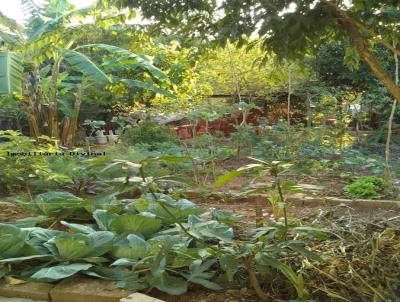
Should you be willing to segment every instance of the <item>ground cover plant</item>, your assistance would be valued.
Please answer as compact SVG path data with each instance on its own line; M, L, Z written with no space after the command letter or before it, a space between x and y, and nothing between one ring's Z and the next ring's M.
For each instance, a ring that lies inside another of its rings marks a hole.
M398 301L400 297L400 233L399 196L400 174L399 66L398 55L400 14L398 1L265 1L175 1L87 0L87 7L75 0L22 0L0 6L0 242L0 280L7 283L46 282L55 284L67 278L83 277L111 281L114 287L144 293L168 301L360 301ZM11 7L22 10L24 17L13 18Z
M122 160L108 163L104 169L109 169L121 164L123 176L123 187L117 185L111 192L96 199L83 200L68 192L54 191L40 194L32 201L23 204L32 211L58 221L70 231L52 230L53 222L49 229L38 227L18 227L19 221L1 224L3 244L0 263L5 265L2 269L3 276L49 282L65 278L80 272L117 281L116 286L136 290L154 287L173 295L185 293L189 283L198 284L210 289L219 290L234 282L234 277L240 269L244 270L260 297L266 297L259 284L255 271L259 270L276 270L285 276L294 287L290 294L304 299L308 294L301 277L294 272L288 263L278 261L282 252L297 253L318 262L320 257L304 248L304 241L288 239L298 234L306 234L319 240L325 239L327 235L323 231L309 227L304 227L297 223L288 224L286 215L284 225L277 222L271 228L262 228L254 231L254 238L250 241L241 239L235 235L232 227L220 221L230 221L231 214L214 212L211 219L200 218L207 212L186 199L175 200L171 197L157 192L157 182L169 180L164 176L159 178L146 175L145 164L150 161L178 161L184 159L168 157L151 159L136 163ZM115 198L119 190L126 193L139 188L143 193L136 199L119 200ZM69 223L68 219L86 219L86 224ZM81 216L81 210L86 210L89 215ZM118 184L122 180L118 178L113 180ZM214 277L220 279L219 283L214 282ZM126 172L126 167L135 170ZM270 240L264 241L266 235ZM42 263L35 263L38 259Z

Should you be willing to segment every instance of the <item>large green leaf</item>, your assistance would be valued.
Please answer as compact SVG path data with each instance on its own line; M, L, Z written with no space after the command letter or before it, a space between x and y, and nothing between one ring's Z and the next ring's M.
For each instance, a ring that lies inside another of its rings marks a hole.
M85 44L87 45L82 45L77 47L76 49L88 48L95 49L99 49L104 50L113 54L124 55L129 55L129 51L127 49L119 47L114 45L106 44Z
M22 26L19 24L13 19L8 17L0 12L0 24L8 29L8 31L15 32L13 33L17 32L19 33L23 31L23 26Z
M71 17L81 17L83 18L93 11L93 7L85 7L74 10L71 10L70 4L66 1L54 1L57 7L53 6L52 9L54 15L57 15L57 17L50 18L45 21L41 18L37 18L29 25L31 25L28 31L28 38L30 41L37 40L49 33L53 33L59 31L68 24ZM39 6L36 6L37 14L41 14L44 9ZM36 3L40 1L24 0L23 2Z
M209 269L210 269L212 265L216 263L216 259L212 259L205 262L202 262L202 260L196 260L191 263L189 267L189 270L190 274L181 274L190 282L195 283L203 286L210 289L215 290L219 290L223 288L210 280L214 275L215 272L210 272Z
M162 235L153 237L147 240L147 244L149 245L151 254L157 254L161 252L159 251L169 251L174 245L179 244L185 246L189 244L190 240L186 237L180 234L178 235Z
M114 214L110 214L105 210L98 209L93 213L93 217L95 220L100 230L101 230L105 231L110 229L110 223L114 218L118 217L118 214L112 213Z
M57 253L55 256L59 257L62 260L75 260L84 258L90 253L92 249L86 240L88 239L81 234L66 234L61 236L60 236L49 241L46 245L52 251ZM56 249L51 249L49 244L54 244Z
M282 246L290 249L293 251L298 253L311 260L317 261L321 261L322 260L319 256L319 255L305 248L304 244L305 243L293 240L291 241L285 242Z
M35 259L39 259L46 260L51 259L51 256L49 255L32 255L30 256L26 256L13 258L9 258L0 260L0 263L4 263L2 264L8 263L12 263L14 264L22 262L29 260Z
M157 194L158 200L156 201L150 193L145 198L135 202L132 204L138 211L143 212L150 212L154 214L162 220L163 224L167 225L175 223L175 217L178 222L182 222L186 220L189 215L198 215L202 214L206 211L198 207L193 203L185 199L181 199L177 201L166 195L162 194ZM163 209L167 207L167 210ZM163 206L160 205L161 202ZM171 214L174 216L172 218Z
M107 209L105 210L113 209L117 209L120 207L122 207L121 202L117 200L116 195L118 195L118 192L107 192L99 194L87 199L84 203L84 206L87 211L92 212L96 211L98 209Z
M144 258L149 252L149 246L143 238L133 234L131 234L116 243L111 253L115 258L119 258L136 259Z
M16 226L20 228L30 228L34 227L39 224L43 224L49 221L50 219L49 217L45 216L36 216L32 217L28 217L12 221L6 222L6 224L10 224Z
M147 276L146 280L150 285L155 287L159 290L167 293L171 295L180 295L186 292L187 290L187 282L183 279L172 276L164 272L159 276L155 277L151 277Z
M144 236L148 236L155 233L160 229L161 225L161 220L154 218L141 215L129 214L124 214L114 218L110 223L110 230L115 232L119 234L124 234L131 233L140 234Z
M190 232L196 236L205 238L206 239L216 239L227 242L232 242L233 234L233 229L226 225L213 220L209 221L205 221L194 215L190 215L188 218L188 224Z
M122 267L94 267L89 270L90 271L85 272L85 274L99 278L117 281L124 280L137 280L138 278L138 273L126 268Z
M240 264L235 255L231 254L225 254L220 257L219 262L220 266L226 273L229 282L233 282L234 278L234 276L239 269L240 268Z
M0 224L0 258L4 259L18 257L23 255L23 248L25 245L25 241L27 238L27 232L25 232L15 226L11 225L4 224Z
M22 89L23 75L22 57L18 54L9 52L0 52L0 68L2 69L2 73L0 77L0 94L10 94L15 92L20 94Z
M99 257L112 249L113 245L114 236L111 232L105 231L101 231L97 232L93 232L89 234L65 234L52 239L45 244L55 255L57 257L62 260L68 260L70 261L93 257Z
M26 242L36 251L40 254L47 255L51 252L49 250L45 245L45 243L52 239L65 233L61 231L53 230L46 229L37 227L32 227L34 228L29 228L23 229L28 232L28 234Z
M110 78L93 62L85 55L74 50L65 49L63 52L64 58L71 66L73 68L85 75L89 79L95 82L104 83L111 83Z
M61 265L50 267L43 268L38 271L30 277L32 280L41 281L53 281L63 279L73 275L81 271L86 270L92 267L92 264L84 263L75 263L73 264L65 265Z
M52 191L47 193L39 194L33 201L35 206L39 209L41 213L47 216L64 217L70 215L74 212L82 207L82 199L68 192L60 191Z
M234 225L243 220L243 215L236 214L232 212L225 211L218 209L212 209L211 213L211 217L216 220L223 223L230 225Z
M15 44L19 43L19 40L17 36L15 35L3 32L0 32L0 41L3 41L4 43L11 44Z
M138 62L142 68L146 69L148 71L154 76L161 80L163 80L167 78L166 74L164 73L152 64L147 59L140 56L135 53L131 52L126 49L112 45L104 44L86 44L88 45L83 45L78 47L77 49L84 48L88 48L99 49L107 51L111 53L119 56L122 58L127 58L125 57L131 58Z
M75 233L89 234L95 232L95 230L90 226L82 224L69 223L65 221L60 221L61 224L69 228Z
M123 79L119 81L127 85L128 87L133 88L138 88L152 91L159 94L167 96L172 98L176 98L176 96L170 92L164 89L162 89L158 87L152 83L147 83L142 81L129 79Z
M301 298L305 296L307 291L304 284L302 277L294 272L290 266L269 255L265 253L257 253L255 257L256 262L258 265L269 266L274 268L281 272L292 284L296 289L298 296Z
M165 292L171 295L178 295L182 294L187 291L187 282L179 278L169 275L166 271L166 259L161 252L157 257L156 256L150 270L151 274L147 275L146 278L147 282L161 291Z
M242 172L237 170L234 170L220 176L215 182L214 186L217 188L220 187L236 178L242 174Z

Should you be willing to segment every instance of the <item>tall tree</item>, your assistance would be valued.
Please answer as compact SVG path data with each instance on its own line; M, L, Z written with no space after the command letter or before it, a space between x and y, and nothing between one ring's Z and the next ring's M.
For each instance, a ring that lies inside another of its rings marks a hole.
M245 38L255 34L262 38L264 50L285 58L297 58L314 52L327 41L349 41L355 55L364 60L369 66L374 74L385 86L398 102L400 102L400 89L395 83L393 77L384 70L371 49L371 44L382 44L393 52L399 54L399 50L393 47L391 43L379 34L390 31L396 39L400 39L399 30L399 17L398 12L389 16L385 14L387 7L399 7L400 0L353 0L350 5L346 0L327 1L302 0L290 2L281 0L272 0L268 1L256 0L241 1L233 0L225 0L221 2L214 0L157 0L153 1L139 0L114 0L119 4L141 9L143 16L156 21L156 25L179 28L183 32L190 32L192 36L212 37L223 42L230 38L244 42ZM388 28L388 23L397 25Z

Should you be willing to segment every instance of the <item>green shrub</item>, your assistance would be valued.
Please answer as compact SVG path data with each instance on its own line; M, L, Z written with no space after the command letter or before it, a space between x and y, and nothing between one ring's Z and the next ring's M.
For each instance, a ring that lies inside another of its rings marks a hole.
M380 193L382 193L384 189L384 182L382 178L371 176L367 176L365 177L361 177L352 183L344 187L343 191L345 196L353 198L360 198L375 199L380 197Z
M41 144L37 144L34 139L22 135L20 132L12 130L0 131L0 194L6 194L19 191L23 188L28 189L31 184L35 181L47 181L49 177L56 180L57 176L52 174L47 165L47 156L41 156L40 153L51 152L49 153L59 152L60 150L53 146L51 139L45 137L41 137Z
M173 142L177 142L178 138L176 134L173 130L165 126L161 126L153 122L146 121L139 124L138 126L127 129L124 133L121 138L124 143L128 145L147 144L154 147L160 143Z

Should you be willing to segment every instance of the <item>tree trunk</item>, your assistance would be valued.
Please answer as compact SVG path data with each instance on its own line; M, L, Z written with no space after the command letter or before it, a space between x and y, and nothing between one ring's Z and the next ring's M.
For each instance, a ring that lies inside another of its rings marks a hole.
M291 124L290 119L291 100L291 70L289 66L288 77L288 90L287 107L287 124L289 128Z
M309 92L307 92L306 106L307 122L307 126L309 129L312 125L311 108L311 97Z
M23 103L23 107L26 114L30 132L30 136L36 139L41 135L39 126L37 118L35 109L32 102L29 97L30 96L25 96L25 99Z
M229 42L228 42L226 46L228 52L231 70L233 79L235 80L235 88L236 92L239 102L243 101L242 100L241 97L240 88L239 77L238 72L236 68L236 66L233 60L233 58L230 47Z
M384 84L387 89L394 97L396 101L400 103L400 88L391 77L383 68L378 61L369 48L367 43L358 29L359 27L356 21L351 18L343 11L334 4L324 0L322 2L328 5L332 9L335 16L337 22L339 26L341 26L352 40L353 44L361 58L368 64L371 70L376 77Z
M385 152L385 164L384 177L385 185L387 188L390 184L391 175L390 174L390 148L392 132L392 126L397 104L396 100L394 100L393 103L391 112L388 123L388 130L386 143ZM398 58L397 53L394 54L395 66L395 82L397 86L399 83L399 62ZM393 44L394 48L396 45L394 42Z
M48 125L49 129L49 136L52 138L59 139L58 119L58 115L57 117L58 111L58 106L56 101L54 102L50 102L48 109L49 117Z
M56 59L53 66L52 71L51 90L49 100L49 106L48 110L49 114L49 119L48 123L49 129L49 136L56 139L59 139L58 118L58 105L57 100L58 84L59 68L61 63L61 59Z
M65 117L61 136L61 140L63 145L70 148L74 146L75 142L75 138L77 129L79 113L81 104L82 92L80 87L78 91L75 95L74 113L74 117Z
M385 186L387 186L390 182L391 177L390 172L390 148L392 132L392 127L394 116L396 109L397 101L395 100L394 99L391 112L388 123L388 130L386 143L385 150L385 163L384 176Z

